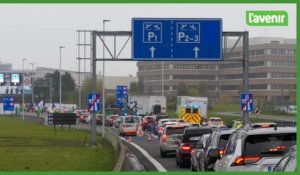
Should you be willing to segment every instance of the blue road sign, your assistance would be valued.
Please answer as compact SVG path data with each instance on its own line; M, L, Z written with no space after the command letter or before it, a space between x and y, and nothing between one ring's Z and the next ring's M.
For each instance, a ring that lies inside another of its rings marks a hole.
M124 107L124 105L125 105L128 94L128 90L127 86L118 85L117 88L116 98L117 98L116 102L116 106L119 107Z
M3 110L6 111L13 111L14 109L14 98L11 96L4 96L3 101Z
M193 60L191 61L199 60L203 61L206 60L211 61L215 60L217 61L222 60L222 19L218 18L209 19L201 18L132 18L132 39L133 37L132 46L132 56L133 60L141 61L158 60Z
M48 125L53 125L53 113L49 113L48 116Z
M100 94L96 93L92 93L88 94L88 111L92 113L101 112L101 107Z
M254 102L253 98L253 94L241 94L241 110L246 112L250 112L254 110L253 104Z

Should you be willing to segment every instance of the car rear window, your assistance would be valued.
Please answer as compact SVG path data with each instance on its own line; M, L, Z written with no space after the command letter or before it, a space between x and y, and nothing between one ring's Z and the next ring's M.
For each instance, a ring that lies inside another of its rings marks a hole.
M229 139L230 135L231 134L225 134L221 135L219 140L219 144L218 148L220 149L224 149Z
M156 117L156 121L159 121L161 119L166 119L170 117L166 115L167 116L158 116Z
M149 122L152 122L153 120L153 118L152 117L148 117L145 119Z
M244 148L244 155L247 156L258 156L267 157L282 156L288 152L290 148L291 147L296 144L296 133L286 133L282 134L275 134L255 135L251 135L246 138Z
M125 123L136 123L140 122L138 117L126 117L125 119Z
M184 130L184 127L168 127L166 130L166 134L169 135L179 134L183 134Z
M219 119L209 119L209 121L214 122L221 122L223 120Z

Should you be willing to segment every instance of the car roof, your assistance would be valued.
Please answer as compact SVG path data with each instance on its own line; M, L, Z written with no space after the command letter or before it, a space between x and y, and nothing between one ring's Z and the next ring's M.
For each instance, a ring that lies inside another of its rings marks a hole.
M196 136L200 134L203 134L201 135L205 134L212 133L212 128L208 127L190 128L192 127L188 128L186 128L184 132L184 135L187 136L191 136L195 135Z
M218 119L223 120L219 117L210 117L209 120L212 119Z
M276 127L276 131L274 127L269 127L271 128L264 128L248 129L244 128L236 129L235 133L236 132L238 132L242 133L241 136L246 135L246 136L251 135L257 135L272 134L289 133L296 133L296 128L294 127Z
M169 128L185 128L186 126L178 124L173 124L175 125L166 125L165 129L166 127L166 129Z

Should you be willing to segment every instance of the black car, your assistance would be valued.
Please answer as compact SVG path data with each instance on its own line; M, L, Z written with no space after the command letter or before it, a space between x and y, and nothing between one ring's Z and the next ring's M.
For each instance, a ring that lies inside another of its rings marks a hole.
M286 153L284 157L280 160L276 166L273 171L276 172L296 172L297 165L296 158L296 146L292 146L294 147L291 147L288 153Z
M183 135L182 134L182 138L176 150L176 164L181 168L185 167L183 166L185 165L189 166L190 164L191 151L195 146L197 142L202 135L212 133L212 129L209 127L202 127L198 128L186 128Z
M208 139L205 146L203 147L203 151L199 154L199 158L196 160L199 160L199 164L198 166L200 169L200 171L213 171L214 166L218 158L210 156L211 152L216 151L217 151L219 155L220 155L224 153L224 149L231 134L234 130L235 129L222 128L219 129L215 129L212 133L210 137ZM198 147L201 148L201 147L202 146Z
M199 157L201 156L199 156L203 151L203 145L206 145L206 143L211 134L204 134L204 136L203 134L199 140L198 140L196 145L195 148L192 149L191 154L191 160L190 158L191 166L191 171L200 171L199 164Z

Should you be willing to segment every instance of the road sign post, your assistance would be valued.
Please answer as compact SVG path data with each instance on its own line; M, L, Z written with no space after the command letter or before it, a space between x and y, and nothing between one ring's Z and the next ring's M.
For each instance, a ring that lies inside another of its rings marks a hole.
M211 19L209 18L132 18L132 35L133 39L132 46L132 54L133 60L141 61L154 60L189 60L193 61L200 60L213 61L218 61L222 60L222 19L216 18Z

